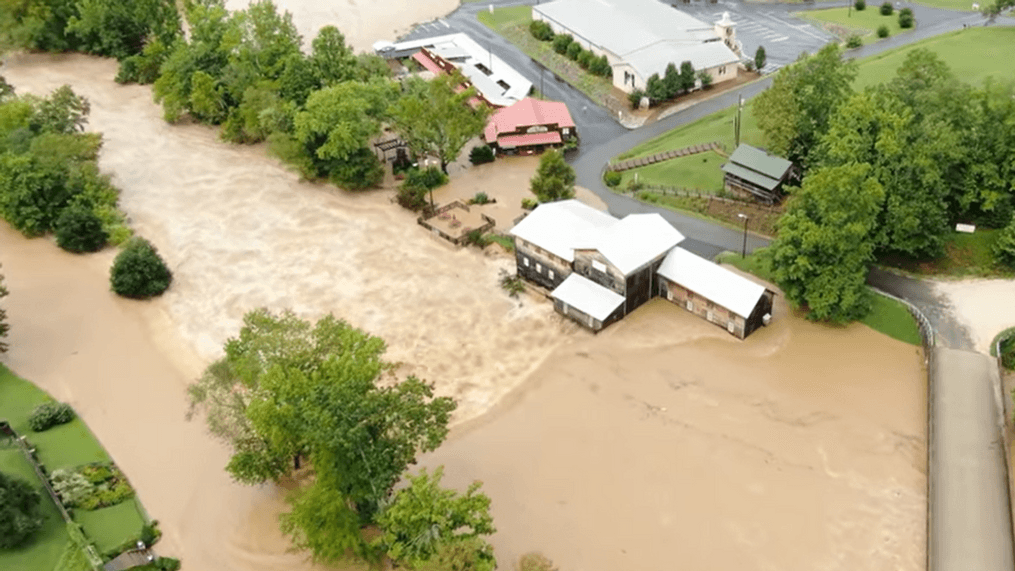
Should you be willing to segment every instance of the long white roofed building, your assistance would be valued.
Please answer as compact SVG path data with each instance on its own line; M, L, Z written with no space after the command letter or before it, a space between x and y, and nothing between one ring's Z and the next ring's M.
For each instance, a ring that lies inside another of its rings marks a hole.
M726 13L718 23L708 24L657 0L557 0L531 7L533 19L547 22L555 33L568 33L585 48L600 56L605 54L612 68L614 85L625 92L646 88L647 81L654 73L663 78L668 63L674 63L678 68L683 61L690 61L696 70L708 70L714 84L737 78L741 47L735 36L735 25Z

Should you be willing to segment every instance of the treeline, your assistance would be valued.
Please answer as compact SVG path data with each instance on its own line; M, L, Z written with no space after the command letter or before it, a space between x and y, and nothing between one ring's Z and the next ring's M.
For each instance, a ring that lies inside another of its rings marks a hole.
M450 415L457 405L449 397L433 397L433 386L414 377L397 382L392 375L394 364L384 361L385 342L329 315L312 324L287 311L277 314L261 309L246 314L239 336L226 342L224 357L210 366L188 390L192 409L206 412L210 432L227 442L234 452L226 470L239 482L255 485L291 476L305 460L313 469L314 479L288 496L290 510L281 517L281 527L297 547L310 551L316 561L335 564L352 554L377 564L385 557L408 569L491 571L496 567L491 546L482 538L494 532L488 498L475 483L463 494L441 487L442 469L408 476L408 485L396 491L395 487L419 453L434 450L447 438Z
M61 13L39 0L0 0L37 7L5 22L6 36L21 46L54 50L76 49L120 58L119 82L153 83L155 100L162 105L166 120L174 123L186 117L202 123L222 126L222 138L235 143L269 142L272 152L298 169L308 179L326 178L343 187L352 189L376 186L383 178L383 168L370 143L386 126L398 131L416 157L431 155L439 159L443 169L457 158L467 141L481 132L489 112L484 106L466 106L476 91L454 92L462 77L429 84L419 81L393 82L388 64L376 55L354 54L337 27L322 27L306 54L289 12L279 13L272 0L257 0L241 11L227 11L223 0L186 0L184 4L189 36L180 33L180 19L172 1L145 0L137 5L106 0L60 0ZM80 29L85 21L96 23L88 29L105 30L104 40L84 45ZM48 15L41 27L30 15L37 13Z
M0 215L14 228L29 238L55 232L59 246L71 252L90 252L103 248L107 243L120 244L130 237L131 233L117 204L119 192L97 166L98 153L102 143L101 134L83 132L89 110L89 103L65 85L44 98L28 94L19 97L0 77Z
M933 52L923 49L910 52L892 80L857 92L851 87L857 73L857 63L844 61L839 47L831 45L781 71L770 88L756 98L753 111L772 151L787 157L807 171L800 189L789 189L791 195L770 252L776 280L792 302L809 308L811 318L841 322L863 317L869 305L864 284L871 265L877 260L900 256L911 259L929 259L941 255L955 222L968 222L992 228L1006 227L1007 242L1015 243L1015 161L1015 83L989 80L977 87L962 82ZM1004 239L998 241L998 259L1005 260Z

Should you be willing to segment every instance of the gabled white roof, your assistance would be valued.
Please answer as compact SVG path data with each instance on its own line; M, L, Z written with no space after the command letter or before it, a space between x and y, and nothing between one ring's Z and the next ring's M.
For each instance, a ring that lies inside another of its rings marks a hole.
M604 255L618 270L627 275L662 255L684 240L684 236L657 213L649 214L630 214L601 234L592 247Z
M725 308L746 319L751 313L766 290L763 286L677 246L670 252L657 272L661 276L668 279Z
M561 301L602 322L625 301L624 297L573 272L550 294L553 298Z
M615 218L574 199L555 202L542 204L510 230L510 234L527 241L569 262L574 261L574 248L579 247L595 247L600 232L620 222Z
M705 43L689 44L681 42L666 41L651 45L633 52L625 56L624 60L629 64L646 80L653 74L657 73L662 77L668 64L673 62L678 68L683 61L690 61L695 70L704 70L723 65L735 64L741 59L721 41L710 41Z

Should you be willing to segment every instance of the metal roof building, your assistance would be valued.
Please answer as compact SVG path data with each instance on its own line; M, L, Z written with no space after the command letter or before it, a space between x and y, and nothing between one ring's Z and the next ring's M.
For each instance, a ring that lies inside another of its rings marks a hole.
M741 195L751 195L767 202L775 202L778 198L778 190L791 172L793 164L788 160L768 154L764 151L746 144L741 144L730 157L729 161L721 168L725 174L725 185L727 190Z

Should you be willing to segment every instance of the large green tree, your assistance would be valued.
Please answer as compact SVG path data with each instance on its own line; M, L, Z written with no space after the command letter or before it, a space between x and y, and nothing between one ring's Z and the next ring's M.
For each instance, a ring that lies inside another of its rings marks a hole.
M572 198L575 194L574 187L576 176L572 167L566 163L561 153L555 150L549 150L544 153L540 160L536 175L530 180L530 189L541 202L550 202Z
M473 87L456 94L456 88L464 80L459 73L451 75L442 75L428 82L413 77L405 82L402 95L392 107L391 116L394 127L417 157L432 155L440 159L442 171L446 174L448 164L456 160L467 142L482 133L489 116L489 108L479 103L474 109L469 102L477 95Z
M874 252L874 232L885 197L885 190L871 175L871 167L862 163L840 166L815 169L804 179L802 187L791 196L785 213L779 221L779 234L771 247L772 266L776 281L793 304L806 307L810 319L844 323L863 317L869 309L869 296L865 283Z
M132 0L127 2L120 0L76 0L76 15L69 18L66 31L77 37L81 49L88 52L122 59L140 53L148 41L158 40L164 44L172 43L181 31L180 20L174 0Z
M77 14L77 0L0 0L0 51L23 48L58 52L76 49L78 45L75 37L67 32L68 22Z
M44 520L41 510L41 494L27 482L4 473L0 471L0 549L8 549L20 546L39 530Z
M835 111L853 92L852 84L857 72L857 64L852 61L844 61L842 51L837 44L829 44L813 55L803 55L797 62L780 70L771 87L756 97L753 106L753 112L771 150L806 168L808 164L808 155L827 130L829 122Z
M469 540L494 533L493 521L489 514L490 500L485 494L479 492L480 482L474 482L463 495L440 486L444 467L438 467L431 475L424 469L416 476L408 475L409 485L397 491L388 505L378 514L377 523L383 533L376 540L391 558L415 568L421 564L434 558L445 545ZM491 569L495 566L491 549L470 544L474 550L474 558L488 563Z

